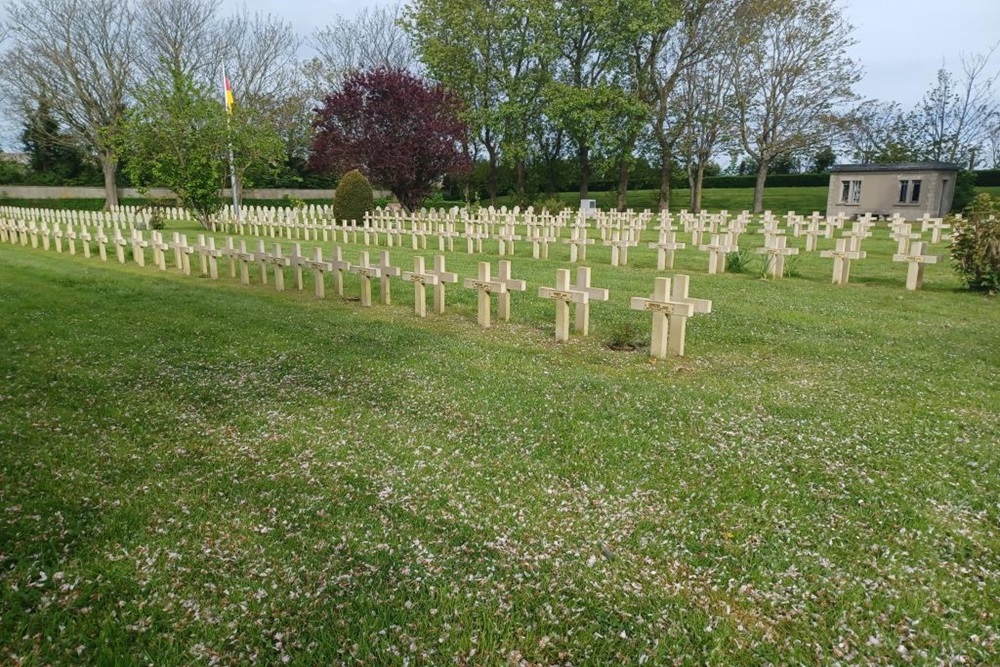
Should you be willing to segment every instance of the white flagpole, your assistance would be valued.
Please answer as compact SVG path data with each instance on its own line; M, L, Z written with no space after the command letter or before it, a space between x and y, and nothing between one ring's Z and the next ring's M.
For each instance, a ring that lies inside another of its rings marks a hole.
M230 121L231 111L228 94L231 89L226 73L225 66L223 63L222 67L223 79L223 100L226 113L229 166L234 217L238 223L241 218L239 199L237 191L237 185L236 173L234 163L234 151L232 142Z

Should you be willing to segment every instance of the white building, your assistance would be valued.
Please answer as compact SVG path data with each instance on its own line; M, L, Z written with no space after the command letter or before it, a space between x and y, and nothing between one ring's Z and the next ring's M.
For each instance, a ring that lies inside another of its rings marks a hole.
M827 205L827 216L834 216L841 213L854 217L868 213L880 216L891 216L897 213L909 220L921 219L926 213L933 217L941 217L950 212L959 165L941 162L916 162L914 163L851 165L836 165L832 166Z

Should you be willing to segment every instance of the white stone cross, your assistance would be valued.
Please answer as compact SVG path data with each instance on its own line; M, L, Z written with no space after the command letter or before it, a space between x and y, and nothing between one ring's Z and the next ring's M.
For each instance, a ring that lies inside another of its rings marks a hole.
M253 253L254 260L260 263L260 270L261 282L266 285L268 281L267 263L270 258L270 254L266 251L265 242L261 239L258 243L258 250Z
M587 238L588 228L584 225L573 225L570 239L564 239L563 243L570 245L570 262L575 263L578 261L585 262L586 258L587 246L595 243L595 240Z
M899 222L895 224L894 229L890 236L892 239L897 241L897 254L906 254L909 248L910 242L920 238L919 234L912 233L912 226L908 223Z
M132 238L131 243L133 256L133 260L141 267L145 267L145 253L144 248L148 246L147 241L143 238L142 231L134 229L132 233Z
M480 327L487 328L491 327L490 316L490 293L496 293L502 295L506 292L506 285L498 280L491 280L490 262L479 262L477 279L464 279L463 286L468 289L474 289L478 291L478 297L477 320Z
M407 271L402 273L402 280L412 282L415 290L414 303L415 314L419 317L426 317L426 285L438 285L439 279L436 274L425 271L425 259L419 255L414 258L414 267L413 271Z
M784 264L786 256L795 255L799 254L799 248L786 248L786 237L782 236L768 236L764 247L756 249L756 253L766 255L767 269L773 279L781 278L784 274Z
M99 256L102 262L107 262L106 246L108 242L108 239L102 227L98 227L96 233L96 240L98 244L99 252Z
M249 279L249 265L255 258L254 253L248 251L247 249L245 240L240 240L239 245L239 251L234 255L240 262L240 283L245 286L250 284Z
M675 232L671 231L660 231L658 242L650 242L648 247L657 249L657 270L661 271L673 268L674 260L674 251L686 248L686 244L677 242Z
M284 279L284 268L290 265L289 259L283 256L281 244L277 243L274 246L274 253L268 256L267 262L273 265L275 290L280 292L285 290Z
M400 276L401 269L391 265L389 250L380 251L380 256L379 263L375 265L380 271L380 294L382 303L386 305L391 305L391 278Z
M334 245L332 251L332 260L331 260L335 291L337 295L343 297L344 293L344 287L343 282L344 272L350 271L352 266L350 263L343 260L342 250L340 246Z
M115 227L115 236L113 241L116 248L116 253L119 263L124 264L126 260L125 259L124 249L128 242L127 240L122 237L120 228Z
M628 260L628 248L635 244L631 239L629 234L616 229L611 231L610 240L604 241L603 245L611 247L611 267L623 266L627 266Z
M572 289L570 283L570 271L566 269L557 269L555 288L539 287L538 297L546 298L555 300L556 309L555 336L557 341L564 342L569 340L569 313L570 303L574 303L580 306L587 305L589 298L587 292Z
M162 271L166 271L166 266L165 251L169 249L169 245L163 240L162 235L159 231L152 231L150 246L152 248L154 265L158 267Z
M604 302L609 300L609 289L591 287L591 269L587 267L577 267L576 282L572 289L588 294L588 301L575 304L575 329L580 335L585 336L589 335L589 321L590 303L595 301Z
M905 262L909 264L907 274L906 289L912 291L918 290L922 285L924 269L925 264L937 264L941 257L937 255L925 255L926 243L922 242L914 242L906 253L898 253L893 255L893 262Z
M931 231L931 243L939 243L941 240L941 232L951 229L950 225L944 223L943 218L932 218L922 222L921 230L922 232Z
M446 258L442 254L434 257L434 269L426 272L430 275L434 275L437 279L434 289L433 306L435 314L444 314L446 303L446 284L453 284L458 282L458 274L446 271Z
M497 280L504 284L505 290L500 293L498 299L498 308L497 313L498 317L504 321L509 321L510 315L510 291L526 291L526 282L523 280L512 279L512 271L511 262L506 260L501 260L499 263Z
M712 303L710 300L689 298L689 285L690 279L688 275L679 274L674 276L672 281L671 300L678 303L690 304L693 309L693 314L711 314ZM679 356L683 356L686 336L686 319L678 326L671 325L670 334L668 338L668 354Z
M515 241L520 240L523 238L515 233L515 229L513 225L505 225L497 234L495 238L498 242L498 253L500 256L515 255Z
M349 271L358 275L360 279L361 287L361 305L365 307L371 307L372 303L371 297L372 293L371 279L380 277L381 273L381 269L377 266L373 266L369 264L369 252L361 252L359 264L350 266Z
M90 260L91 254L91 247L90 243L92 238L88 228L85 223L81 223L80 236L84 257Z
M858 250L850 250L848 246L848 239L841 238L836 241L836 249L824 251L820 252L821 257L834 259L833 275L832 284L847 284L849 280L850 270L850 264L852 260L858 260L866 258L866 252Z
M302 254L301 244L295 242L292 247L292 252L287 257L289 263L288 265L293 268L296 287L298 291L304 290L303 268L312 268L311 261Z
M734 249L730 245L717 234L712 234L710 238L710 244L699 246L699 250L709 252L709 274L717 274L725 272L726 254Z
M650 298L632 297L630 305L632 310L648 311L652 313L651 357L665 359L669 350L670 331L674 330L675 348L679 339L681 354L683 350L684 330L687 318L694 314L694 305L675 301L670 297L671 283L670 278L655 278L654 291Z
M333 263L323 261L322 249L315 246L313 259L306 262L306 265L312 269L314 273L314 288L316 297L320 299L325 299L325 283L324 272L333 271Z

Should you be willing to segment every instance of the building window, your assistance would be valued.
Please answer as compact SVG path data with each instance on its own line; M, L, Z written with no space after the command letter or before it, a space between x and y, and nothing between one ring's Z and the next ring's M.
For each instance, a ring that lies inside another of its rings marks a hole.
M904 204L909 203L918 203L921 191L921 180L901 180L900 185L898 203Z
M847 204L857 204L860 202L861 190L861 180L843 180L841 183L840 203Z

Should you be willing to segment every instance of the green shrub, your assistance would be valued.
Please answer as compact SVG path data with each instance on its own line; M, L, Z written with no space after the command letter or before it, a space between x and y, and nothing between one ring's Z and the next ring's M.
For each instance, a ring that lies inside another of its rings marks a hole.
M540 213L546 211L552 215L557 215L563 210L569 207L567 203L555 197L550 197L548 198L541 198L535 202L534 207L536 213Z
M950 248L951 256L955 263L955 268L969 289L986 292L992 294L1000 291L1000 198L995 198L985 193L977 196L963 211L963 221L952 217L948 220L954 227L954 237Z
M373 210L374 206L373 190L367 178L359 171L355 169L343 175L339 181L335 193L333 208L334 216L339 221L353 221L358 224L362 223L367 213Z
M736 252L731 252L727 253L725 259L727 272L736 273L743 273L748 272L753 264L756 260L757 256L752 249L745 247ZM764 274L767 268L765 264Z

